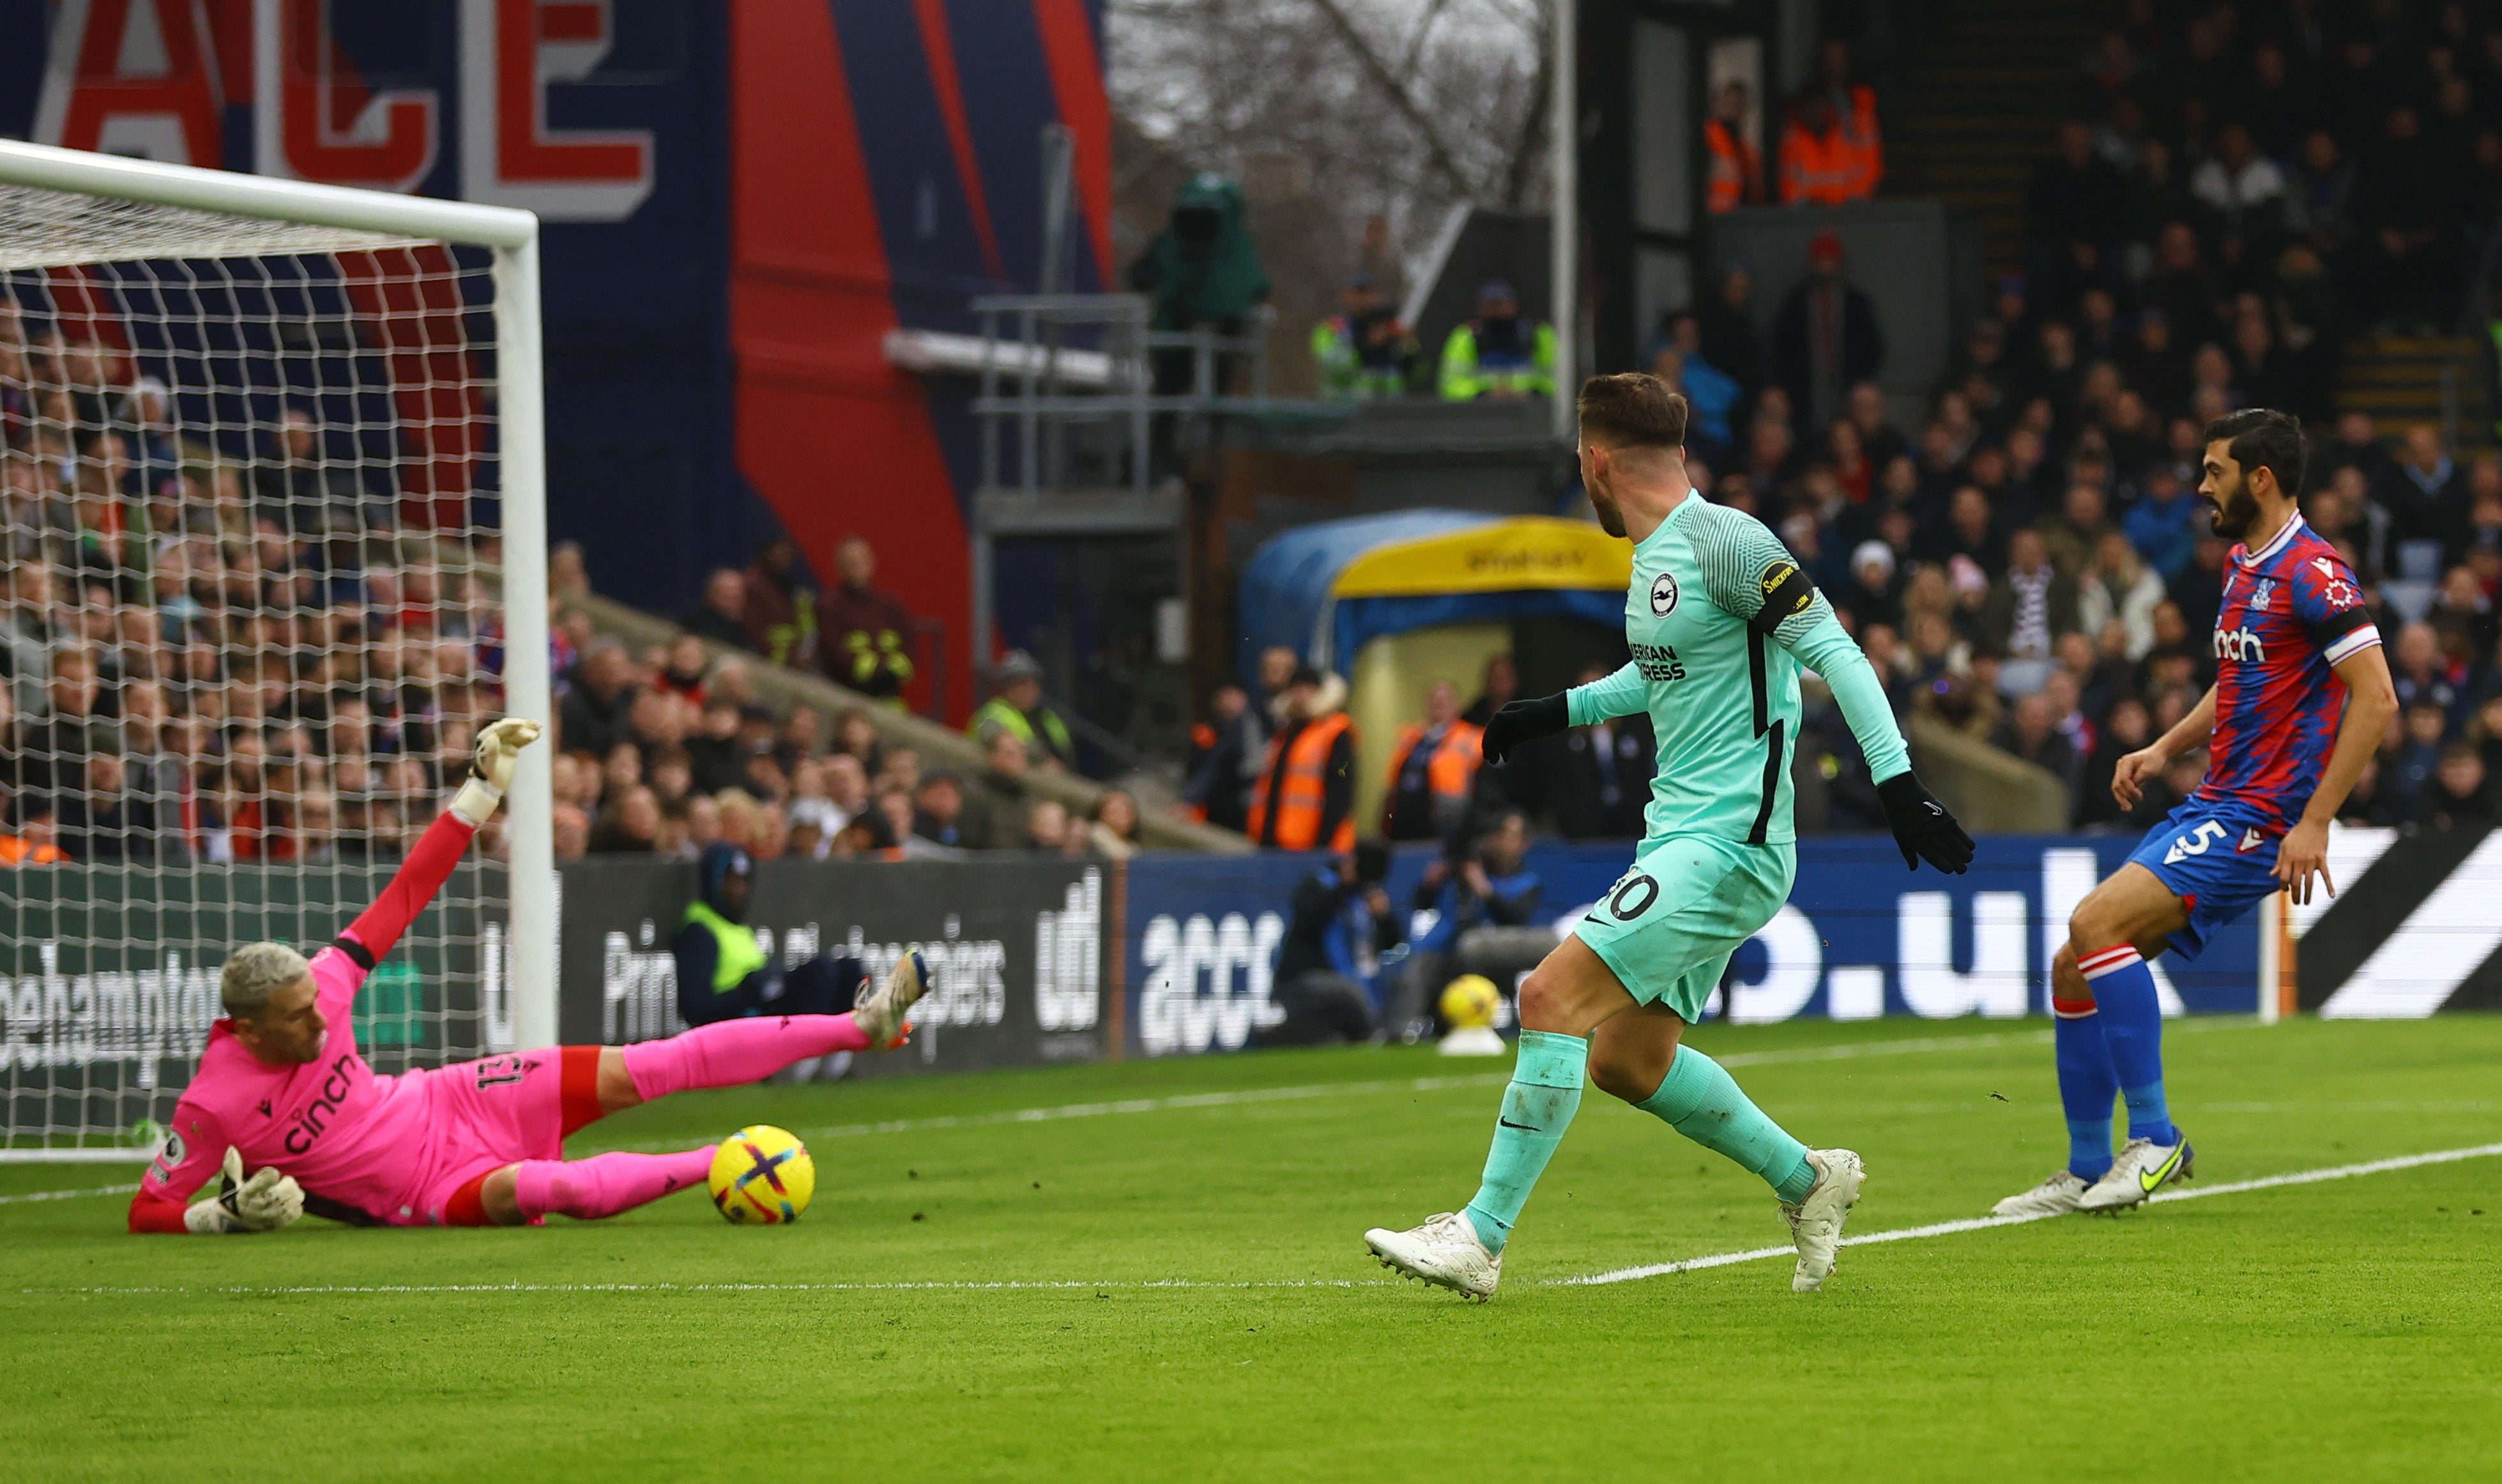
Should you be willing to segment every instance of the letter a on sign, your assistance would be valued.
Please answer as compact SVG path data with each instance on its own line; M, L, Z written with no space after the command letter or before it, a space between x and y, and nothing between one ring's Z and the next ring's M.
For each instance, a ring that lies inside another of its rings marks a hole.
M221 166L221 94L209 25L201 0L64 0L53 10L50 48L32 135L37 143L204 167Z

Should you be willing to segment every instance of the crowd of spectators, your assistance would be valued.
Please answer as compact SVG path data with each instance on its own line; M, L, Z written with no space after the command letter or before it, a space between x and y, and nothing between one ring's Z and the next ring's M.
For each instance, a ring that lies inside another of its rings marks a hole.
M0 285L0 864L393 861L466 766L476 724L500 709L500 636L469 564L493 556L406 523L388 458L370 458L358 430L323 425L321 398L269 402L250 443L182 426L173 396L121 351Z
M2081 300L2092 289L2113 297L2121 319L2155 310L2178 349L2216 345L2232 365L2232 385L2316 419L2345 329L2381 322L2430 333L2454 325L2464 278L2481 270L2502 204L2502 16L2471 3L2332 5L2314 0L2185 5L2125 0L2084 59L2085 99L2036 174L2030 197L2031 270L2038 297L2090 339Z
M1987 285L1983 309L1937 383L1911 398L1880 388L1886 348L1839 235L1815 240L1807 277L1766 317L1747 264L1728 260L1693 305L1663 317L1650 365L1690 399L1689 466L1701 491L1771 524L1840 609L1887 681L1899 709L2045 767L2067 787L2073 826L2143 829L2197 784L2205 758L2192 752L2125 811L2107 788L2114 761L2180 720L2209 684L2226 545L2213 535L2199 486L2206 424L2248 405L2296 412L2313 426L2304 517L2344 554L2373 596L2404 709L2347 808L2357 821L2434 826L2489 820L2502 758L2502 666L2494 603L2502 589L2502 459L2451 447L2438 426L2412 424L2395 437L2334 400L2343 350L2358 332L2449 330L2491 253L2502 207L2502 16L2469 4L2333 6L2309 3L2174 5L2123 0L2084 60L2083 104L2057 129L2028 191L2028 264ZM1573 739L1540 797L1512 799L1568 835L1637 829L1620 778L1649 769L1646 745L1611 731ZM1236 823L1259 785L1277 684L1222 690L1202 735L1190 795L1215 823ZM1829 706L1815 707L1802 744L1802 827L1882 828L1855 744ZM1447 701L1429 704L1425 750L1402 742L1391 819L1355 823L1397 839L1435 815L1435 762L1465 747L1443 728ZM1827 52L1810 94L1816 118L1857 108L1843 54ZM1725 206L1768 195L1743 156L1726 165ZM1725 92L1714 104L1728 153L1746 99Z
M2502 581L2502 461L2453 450L2431 424L2386 440L2368 416L2335 411L2341 350L2358 330L2447 328L2502 210L2502 26L2482 26L2468 6L2377 7L2349 16L2315 5L2172 7L2131 0L2087 58L2091 106L2061 126L2030 188L2029 271L1999 278L1948 369L1913 407L1878 389L1882 354L1837 237L1818 240L1809 276L1761 338L1746 266L1731 262L1700 303L1664 320L1652 368L1688 393L1697 487L1773 525L1849 621L1907 716L1917 713L2048 769L2068 785L2076 826L2141 829L2195 786L2205 756L2183 757L2134 810L2121 811L2107 790L2113 760L2177 722L2213 678L2212 630L2226 555L2197 492L2205 424L2241 406L2277 406L2314 423L2305 518L2348 556L2378 607L2407 709L2348 808L2352 817L2386 824L2482 822L2491 809L2486 768L2502 759L2502 675L2493 611ZM1881 827L1847 730L1828 709L1811 718L1802 772L1822 777L1829 828ZM1798 314L1802 294L1827 295L1823 308Z
M0 865L395 862L465 770L477 725L502 710L500 620L474 573L496 553L404 519L389 451L319 421L319 400L282 403L252 449L180 426L174 400L127 355L0 294ZM1067 765L1068 734L1034 695L1029 660L975 725L987 760L971 773L923 767L910 749L881 747L866 714L774 713L759 704L746 659L714 658L707 639L821 672L890 704L914 678L911 615L874 585L874 553L855 538L834 553L838 584L822 596L808 590L791 543L769 543L749 569L717 572L675 640L640 657L597 636L578 610L559 621L552 645L559 708L554 765L558 856L635 852L690 860L707 843L727 839L757 858L944 855L974 850L1123 855L1137 839L1136 800L1113 790L1087 820L1026 788L1031 770ZM590 589L577 547L554 552L549 579L558 604ZM506 850L500 817L482 835L490 857Z
M926 765L917 749L885 744L866 709L846 710L831 719L804 705L778 712L760 701L749 659L713 654L693 623L668 642L636 656L615 638L594 636L577 615L558 648L580 654L561 668L554 782L556 853L562 862L592 855L646 855L692 861L705 846L725 840L756 859L949 859L992 851L1060 857L1120 857L1137 848L1138 804L1126 790L1105 790L1087 819L1028 786L1034 772L1061 766L1045 742L995 726L978 729L985 762L972 771ZM559 550L558 587L569 581L579 553Z

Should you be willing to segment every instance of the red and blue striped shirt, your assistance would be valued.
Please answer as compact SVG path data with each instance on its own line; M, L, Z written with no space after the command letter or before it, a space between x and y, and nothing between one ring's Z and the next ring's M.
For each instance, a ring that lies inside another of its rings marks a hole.
M2297 822L2327 764L2349 693L2333 667L2347 657L2383 642L2364 595L2345 560L2296 514L2258 553L2237 544L2229 557L2215 636L2216 713L2208 772L2192 798L2201 801L2234 800L2253 808L2284 828Z

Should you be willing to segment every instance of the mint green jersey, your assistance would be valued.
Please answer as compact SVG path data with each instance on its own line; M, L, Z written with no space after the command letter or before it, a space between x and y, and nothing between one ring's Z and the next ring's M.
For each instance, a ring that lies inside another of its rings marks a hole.
M1645 817L1647 839L1693 833L1754 846L1794 842L1792 764L1803 712L1799 677L1803 664L1827 679L1877 781L1909 770L1908 753L1873 669L1779 540L1755 518L1690 494L1636 548L1624 622L1632 661L1611 676L1568 692L1573 725L1647 711L1657 738L1656 770Z

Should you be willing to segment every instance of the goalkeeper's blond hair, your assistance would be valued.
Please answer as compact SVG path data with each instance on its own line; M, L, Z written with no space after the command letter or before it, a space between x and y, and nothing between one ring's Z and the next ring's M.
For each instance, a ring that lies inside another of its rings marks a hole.
M220 975L220 1002L228 1015L243 1018L255 1017L274 994L309 974L309 962L297 951L283 943L264 941L245 945L226 960Z

